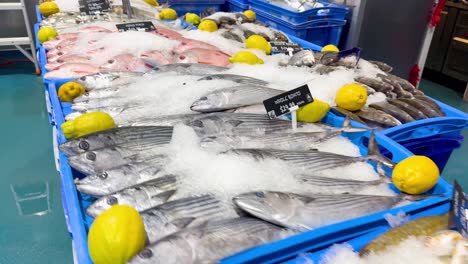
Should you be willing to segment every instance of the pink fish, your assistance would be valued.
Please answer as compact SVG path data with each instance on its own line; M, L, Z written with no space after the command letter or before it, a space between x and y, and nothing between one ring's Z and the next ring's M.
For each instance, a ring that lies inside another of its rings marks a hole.
M181 53L188 50L196 48L199 48L211 50L219 50L218 48L214 46L204 42L191 39L183 38L178 40L181 42L174 50L175 52L180 53Z
M183 38L183 36L179 33L173 30L163 27L157 27L155 33L162 36L167 38L169 39L178 40Z
M104 32L109 33L113 31L102 27L96 26L89 26L87 27L83 27L79 29L79 32Z
M58 58L57 60L53 61L49 61L45 66L46 69L50 71L58 68L64 64L69 63L90 63L90 58L89 56L73 54L69 54L71 55L65 55Z
M154 61L162 65L174 63L173 56L177 55L176 54L172 52L172 53L169 54L169 53L153 50L145 53L140 56L141 58L148 59L152 61Z
M76 41L78 38L78 33L64 33L51 40L47 41L42 44L46 49L51 49L55 47L60 43L66 40L72 40L72 39Z
M145 64L143 60L131 54L122 54L117 56L116 56L111 59L106 63L100 66L100 69L103 70L110 71L108 70L115 71L120 71L143 72L147 72L150 68Z
M61 41L57 42L52 42L50 41L43 43L43 45L46 50L50 50L55 48L59 46L63 47L66 46L74 45L77 42L78 38L68 38L70 39L65 39Z
M206 64L225 67L230 65L229 60L229 55L218 50L212 50L199 48L195 48L186 51L178 55L176 61L179 63L193 63Z
M48 59L49 58L55 57L59 56L62 56L70 52L73 48L73 46L72 45L66 46L57 45L54 49L49 50L46 55Z
M62 65L58 68L45 74L44 78L48 79L67 78L77 78L86 75L98 73L100 71L98 66L93 65L89 64L79 63L68 63Z

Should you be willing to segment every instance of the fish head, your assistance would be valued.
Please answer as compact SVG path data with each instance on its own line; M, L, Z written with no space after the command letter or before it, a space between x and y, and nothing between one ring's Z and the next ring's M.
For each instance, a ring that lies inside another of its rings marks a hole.
M286 221L289 217L293 215L295 210L294 201L288 193L275 192L269 191L258 191L256 192L244 193L233 198L233 202L239 207L250 214L259 218L275 223L280 223Z
M201 97L197 100L191 105L191 109L192 111L201 112L214 112L222 110L224 110L223 105L226 105L229 101L229 99L233 94L234 93L228 90L224 90L226 91L222 91L210 93L205 95Z
M125 202L125 198L129 198L127 197L121 197L122 195L118 193L117 193L105 196L98 199L86 209L86 213L90 216L95 218L108 209L110 209L113 205L120 204L129 204Z
M139 56L143 59L151 60L156 62L162 65L173 63L171 56L175 56L175 53L173 52L169 54L166 54L160 51L154 50L145 53Z
M175 59L175 63L198 63L198 57L193 54L186 52L176 55Z
M122 55L115 56L99 67L103 70L114 71L125 71L127 66L130 62L133 56L129 54L120 54Z
M119 166L125 164L126 162L120 151L112 147L107 148L94 151L90 151L83 153L79 155L69 157L68 161L71 166L77 170L85 174L92 174L100 170Z
M110 146L115 145L115 143L112 137L110 137L108 132L112 132L107 130L107 133L96 133L88 135L85 137L73 139L68 141L64 143L59 146L59 150L70 156L73 155L78 155L87 151L91 150L95 150Z
M148 246L141 251L128 262L130 264L152 264L156 263L173 264L188 263L192 263L196 262L197 258L194 254L195 250L190 244L189 242L182 237L176 235L172 235L161 240L155 243Z

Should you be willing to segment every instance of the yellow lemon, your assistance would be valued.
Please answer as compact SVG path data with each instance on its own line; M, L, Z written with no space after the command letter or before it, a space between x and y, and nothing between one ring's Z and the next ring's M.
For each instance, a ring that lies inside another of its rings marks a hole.
M96 218L90 228L88 236L88 247L91 258L95 264L124 264L145 247L146 237L143 220L137 211L132 207L125 205L114 205Z
M356 111L362 108L366 103L368 94L367 93L367 89L360 85L356 84L348 84L339 89L336 95L335 101L338 106L347 110L352 111Z
M321 52L339 52L340 50L334 45L330 45L332 44L328 45L327 45L322 48Z
M143 1L152 6L159 6L159 5L158 1L154 0L145 0Z
M240 51L229 58L229 62L232 63L243 63L252 65L259 64L263 64L264 62L262 59L257 57L257 55L251 52L247 51Z
M250 19L256 19L256 13L254 11L250 10L245 10L243 14Z
M62 124L61 126L64 136L69 139L71 138L80 137L89 134L110 129L116 127L115 123L111 116L106 113L102 112L89 112L91 113L86 113L78 117L73 120L70 120Z
M41 3L39 6L39 11L43 16L47 16L46 17L59 12L60 11L58 6L55 2L49 1L47 2Z
M43 43L50 40L54 39L59 34L51 27L41 27L37 35L37 37L40 43Z
M174 9L168 8L164 8L166 9L162 9L159 14L159 18L162 20L173 20L177 19L178 16L176 11Z
M58 95L61 101L64 102L71 102L77 97L85 93L86 92L85 88L81 85L75 82L67 82L60 87L58 91Z
M439 169L435 163L429 158L425 156L411 156L398 163L395 167L393 171L392 180L393 184L401 191L405 193L412 194L419 194L423 193L427 191L436 185L440 174Z
M263 50L266 54L271 54L272 47L271 46L269 42L263 37L259 35L251 35L250 37L245 40L245 42L246 48L250 48Z
M218 27L215 21L208 19L202 21L201 22L198 26L198 29L204 31L210 32L214 32L218 30Z
M316 99L315 98L313 102L299 108L297 112L297 120L303 122L317 122L321 120L328 112L330 109L330 105L326 103Z
M201 20L199 16L197 14L191 13L186 13L185 18L185 20L189 23L193 24L194 25L198 25L200 24L200 20Z

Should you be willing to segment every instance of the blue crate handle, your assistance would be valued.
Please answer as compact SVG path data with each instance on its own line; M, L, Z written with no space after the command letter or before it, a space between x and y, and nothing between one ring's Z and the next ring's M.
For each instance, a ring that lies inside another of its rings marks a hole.
M347 20L337 19L319 19L310 21L300 24L294 25L299 29L301 29L315 27L313 28L328 27L343 26L346 24Z

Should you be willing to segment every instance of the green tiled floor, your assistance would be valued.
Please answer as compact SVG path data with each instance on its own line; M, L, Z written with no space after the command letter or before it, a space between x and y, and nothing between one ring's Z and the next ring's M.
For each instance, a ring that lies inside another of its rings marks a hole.
M30 64L18 64L8 68L0 67L0 119L2 123L0 135L4 142L0 162L2 169L0 180L0 197L3 213L0 219L0 264L19 263L23 264L36 263L58 263L63 264L72 263L71 241L67 231L61 202L60 189L60 180L53 161L52 130L49 124L44 99L44 92L40 78L36 77ZM468 143L454 152L444 172L444 176L449 180L456 178L468 189L468 177L464 177L468 169ZM424 80L420 87L429 95L464 111L468 111L468 104L462 102L460 95L444 87ZM464 136L468 138L468 131L464 131Z

